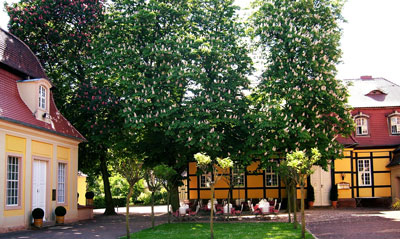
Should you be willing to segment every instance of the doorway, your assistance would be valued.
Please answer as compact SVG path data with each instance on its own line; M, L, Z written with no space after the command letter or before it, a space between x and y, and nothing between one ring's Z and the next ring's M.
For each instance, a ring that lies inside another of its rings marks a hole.
M47 161L39 160L33 160L33 165L32 186L32 210L36 208L40 208L45 212L44 215L45 215L44 220L46 219L46 206L47 184Z
M329 164L328 169L328 171L324 171L320 166L313 166L314 173L310 176L311 184L314 188L315 199L314 206L327 206L331 205L329 198L331 186L331 167Z

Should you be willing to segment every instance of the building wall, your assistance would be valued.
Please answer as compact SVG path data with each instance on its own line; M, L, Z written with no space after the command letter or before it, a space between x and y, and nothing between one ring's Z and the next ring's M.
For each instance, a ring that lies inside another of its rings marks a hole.
M395 166L390 169L392 170L391 173L392 191L392 199L395 200L393 199L399 198L400 200L400 164L399 166Z
M349 189L338 189L339 198L385 197L392 197L391 174L391 170L385 166L390 162L394 148L387 148L385 149L345 149L343 158L334 160L334 166L332 170L332 184L345 183L349 184ZM257 170L258 162L256 162L247 167L245 186L233 189L233 199L239 198L246 199L275 198L287 198L286 189L284 184L280 179L277 187L267 187L265 184L265 170ZM188 168L188 199L208 199L211 197L210 188L200 188L200 176L197 175L196 162L190 162ZM357 161L363 159L369 159L371 163L371 186L361 186L359 180L358 174ZM224 199L228 197L228 186L223 179L216 183L215 190L215 197L218 199ZM396 180L400 181L400 166L398 172L398 178ZM300 191L298 188L296 197L300 198ZM400 195L400 187L397 187L398 191ZM394 177L397 177L392 175L392 182Z
M348 183L351 187L348 189L339 189L339 198L377 197L391 197L391 176L390 169L385 166L389 164L392 157L393 148L389 148L385 149L346 149L344 152L344 158L334 160L334 184L343 183ZM361 183L359 182L357 162L360 159L369 159L371 163L371 186L360 186Z
M83 176L79 175L77 179L77 192L79 193L78 204L81 205L86 205L86 201L85 194L87 191L87 189L86 176Z
M274 187L267 187L265 181L265 171L258 169L259 162L255 162L248 166L245 175L245 185L242 187L236 187L232 189L233 199L251 199L274 198L283 198L287 197L285 185L281 180L278 180L278 186ZM197 173L196 162L190 162L188 166L188 183L187 181L188 189L188 199L211 199L211 192L209 188L200 188L200 177ZM228 198L229 187L224 178L223 177L220 181L216 182L215 189L215 198L220 199L224 199ZM300 198L301 194L299 187L297 193L297 197ZM228 174L231 172L225 172Z
M0 209L0 232L26 228L31 224L32 198L32 167L34 158L47 161L47 169L48 173L46 193L46 219L50 221L55 221L54 208L59 205L56 200L52 200L52 190L57 190L57 170L58 162L63 162L67 163L67 175L66 193L67 201L65 205L67 209L66 222L77 220L77 182L78 152L78 141L54 135L20 125L7 122L0 120L0 170ZM18 156L22 158L21 200L21 207L18 209L9 210L5 208L6 202L6 167L8 155Z

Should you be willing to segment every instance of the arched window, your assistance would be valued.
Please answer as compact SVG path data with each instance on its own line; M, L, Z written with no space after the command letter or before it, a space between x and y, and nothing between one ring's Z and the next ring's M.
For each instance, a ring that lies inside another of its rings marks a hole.
M46 109L46 88L44 86L40 85L39 88L39 108L44 109Z
M400 116L392 116L390 119L390 123L391 133L394 134L400 134Z
M356 127L356 135L368 135L368 118L364 117L359 117L355 119Z

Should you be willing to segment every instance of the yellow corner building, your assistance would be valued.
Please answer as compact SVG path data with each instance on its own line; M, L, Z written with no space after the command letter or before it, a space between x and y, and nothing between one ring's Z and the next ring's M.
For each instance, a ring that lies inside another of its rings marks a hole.
M0 166L0 232L4 232L28 228L32 222L31 212L35 208L42 208L45 213L44 222L55 222L54 209L58 206L63 206L67 209L66 222L78 221L77 196L78 149L78 144L86 139L60 114L55 105L51 90L52 85L38 60L27 46L15 36L5 31L0 28Z

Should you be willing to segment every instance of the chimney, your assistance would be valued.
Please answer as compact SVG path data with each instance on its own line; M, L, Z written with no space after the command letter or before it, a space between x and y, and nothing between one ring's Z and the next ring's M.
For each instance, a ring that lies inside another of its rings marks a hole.
M362 79L360 80L372 80L373 79L372 76L370 76L367 75L359 77Z

